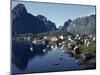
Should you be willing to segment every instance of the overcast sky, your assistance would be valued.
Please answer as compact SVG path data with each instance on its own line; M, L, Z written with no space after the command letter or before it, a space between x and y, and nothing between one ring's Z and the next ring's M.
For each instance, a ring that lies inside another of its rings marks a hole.
M45 3L30 2L24 2L12 1L12 10L14 6L15 7L18 3L20 3L24 4L27 10L27 11L35 16L40 14L43 15L53 22L55 22L56 26L58 27L63 25L65 21L69 20L67 19L72 19L72 20L76 18L89 15L94 14L95 14L95 6L81 5L77 5L63 4Z

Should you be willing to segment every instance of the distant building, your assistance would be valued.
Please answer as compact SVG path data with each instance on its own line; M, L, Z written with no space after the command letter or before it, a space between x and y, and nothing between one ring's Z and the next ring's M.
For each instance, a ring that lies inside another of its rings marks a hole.
M52 37L51 40L52 41L57 41L57 38L56 37Z
M59 37L62 41L64 39L63 35L62 35Z
M46 36L44 36L43 39L48 39L48 37Z

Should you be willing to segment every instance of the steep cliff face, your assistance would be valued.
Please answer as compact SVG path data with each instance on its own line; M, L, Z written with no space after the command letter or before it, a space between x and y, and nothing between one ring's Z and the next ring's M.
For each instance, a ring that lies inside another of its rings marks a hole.
M33 14L28 13L24 5L23 4L19 4L15 6L12 11L12 33L14 34L15 33L19 34L28 33L38 33L47 32L48 31L47 27L44 22L39 19L35 16L31 15Z
M63 30L67 30L68 26L71 24L72 20L70 19L68 20L64 23L64 24L62 28Z
M37 18L38 18L45 23L46 28L47 26L48 31L53 31L57 29L55 23L49 20L44 16L42 15L38 15Z
M80 34L95 34L96 32L96 15L89 15L91 16L80 17L82 18L77 18L72 21L69 21L65 22L64 27L63 25L64 30L68 30L67 31L72 33L75 34L79 33Z

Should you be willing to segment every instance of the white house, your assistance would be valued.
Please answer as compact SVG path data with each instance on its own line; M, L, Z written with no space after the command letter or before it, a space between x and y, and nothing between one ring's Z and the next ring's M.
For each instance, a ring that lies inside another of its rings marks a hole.
M52 37L51 40L52 41L57 41L57 38L56 37Z

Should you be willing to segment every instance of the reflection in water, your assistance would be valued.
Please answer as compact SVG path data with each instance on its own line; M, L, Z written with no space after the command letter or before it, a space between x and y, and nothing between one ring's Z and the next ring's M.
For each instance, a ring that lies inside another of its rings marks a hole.
M79 65L74 57L69 57L69 55L65 53L65 51L61 49L55 48L51 49L47 48L48 47L44 44L33 44L29 42L21 41L12 41L12 69L11 67L12 73L28 73L32 72L30 73L34 72L32 73L45 72L49 72L60 71L64 71L79 70L86 69L87 65Z
M47 46L42 44L38 45L29 43L24 41L25 42L21 41L23 42L17 42L13 41L12 44L12 63L13 63L21 70L23 70L27 67L28 63L29 60L34 58L36 56L42 56L46 55L48 51L45 49L46 47ZM30 52L30 47L32 49Z

